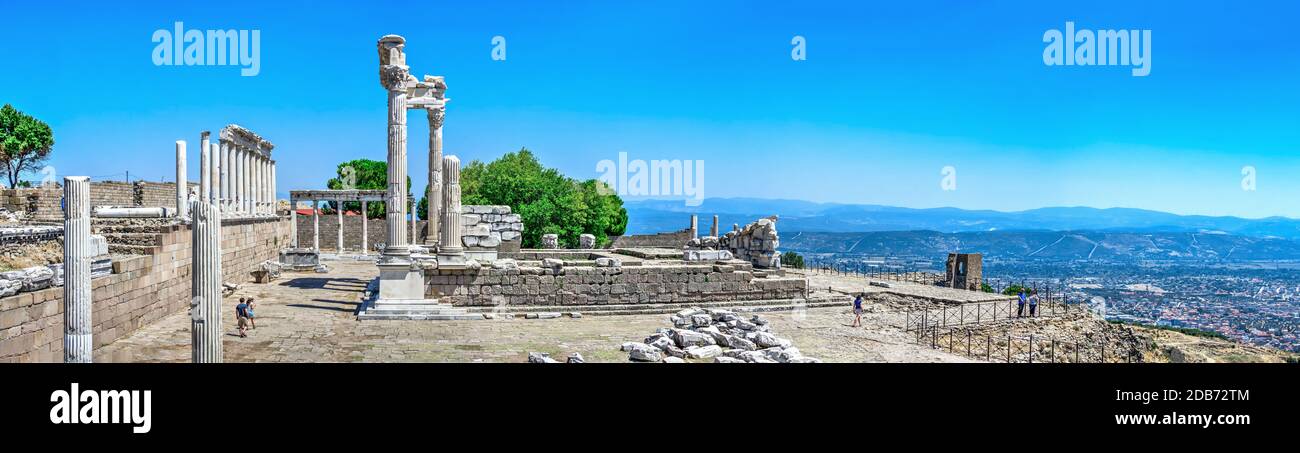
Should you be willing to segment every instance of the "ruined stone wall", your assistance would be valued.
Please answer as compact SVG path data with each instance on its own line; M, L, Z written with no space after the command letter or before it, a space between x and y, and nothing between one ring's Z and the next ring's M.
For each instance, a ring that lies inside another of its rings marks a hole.
M115 261L113 274L92 280L93 329L96 348L116 340L164 316L188 309L190 296L191 232L189 225L168 228L160 233L161 238L153 254L121 258ZM51 288L0 299L0 362L58 362L62 360L63 344L62 288ZM287 219L248 219L222 224L223 274L227 283L241 283L250 280L249 272L259 263L277 257L279 248L288 241L289 224Z
M90 194L93 206L156 207L169 207L174 209L176 204L175 183L137 181L133 183L114 181L91 182ZM50 187L7 189L0 189L0 206L12 212L25 212L28 219L41 222L62 221L62 210L61 205L62 187ZM198 188L198 183L189 184L192 188Z
M667 248L680 249L688 242L695 237L696 231L689 228L680 231L641 235L610 236L611 244L610 248Z
M805 299L807 291L807 281L801 278L756 278L747 265L700 264L690 265L612 267L565 266L557 276L552 269L523 266L511 269L483 268L475 272L451 271L427 271L426 294L457 305L487 306L514 305L573 306L583 305L684 303L789 299Z
M523 224L520 214L512 214L510 206L472 205L462 206L462 242L464 247L471 249L489 249L518 250L522 239Z

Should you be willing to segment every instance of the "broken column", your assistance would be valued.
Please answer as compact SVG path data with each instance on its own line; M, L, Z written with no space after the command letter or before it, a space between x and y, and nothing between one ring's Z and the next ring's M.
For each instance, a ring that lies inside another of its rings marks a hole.
M361 248L362 254L368 254L368 200L361 200L361 215L362 229Z
M290 203L290 211L291 243L293 248L299 248L299 244L297 224L297 204L296 199L292 198L289 199Z
M343 224L344 220L343 213L343 203L341 199L336 201L336 212L338 221L337 236L337 252L341 255L344 250L344 243Z
M175 141L176 153L176 205L178 218L188 218L187 208L188 192L186 162L186 142L182 140Z
M693 213L690 217L690 230L691 238L695 238L698 237L698 216Z
M64 311L64 362L69 363L91 363L93 356L92 325L91 242L89 177L65 177L64 182L65 212L64 217L64 286L63 291ZM178 142L178 154L183 155L184 143Z
M210 162L209 166L210 174L210 192L208 198L204 201L216 205L220 210L220 187L222 179L220 173L221 166L220 157L220 151L217 143L211 143L209 146L209 156Z
M313 229L313 250L318 253L320 251L319 228L319 201L314 199L312 201Z
M710 232L710 236L715 237L715 238L719 236L719 215L713 215L711 228Z
M442 216L440 230L439 266L442 268L444 257L450 265L464 262L463 247L461 243L462 224L461 220L460 165L459 158L453 155L444 157L443 162L442 175L444 179Z
M191 259L192 263L191 311L192 359L193 363L219 363L223 361L222 352L221 308L222 296L221 233L221 214L215 205L199 200L191 202L190 210L193 218Z
M211 189L210 170L211 160L210 151L210 131L202 131L200 145L200 200L206 200L210 197Z

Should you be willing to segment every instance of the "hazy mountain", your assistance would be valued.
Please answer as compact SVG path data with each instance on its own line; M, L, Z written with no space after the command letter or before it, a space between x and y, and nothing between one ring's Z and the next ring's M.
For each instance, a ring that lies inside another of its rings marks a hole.
M1225 216L1187 216L1148 210L1125 208L1053 207L1013 212L943 208L918 209L875 205L860 205L746 198L708 198L698 207L685 206L681 200L641 200L624 202L630 215L628 233L635 234L679 230L687 226L689 213L700 214L700 231L707 231L713 214L719 215L724 233L733 224L743 225L759 218L775 214L780 216L779 230L783 232L858 232L927 230L942 233L1005 231L1101 231L1137 233L1172 233L1221 232L1254 238L1271 238L1300 239L1300 220L1281 217L1254 219Z
M895 231L847 233L790 232L781 234L781 250L805 253L839 253L890 256L942 257L951 251L982 253L988 258L1011 258L1057 260L1104 260L1123 261L1148 260L1300 260L1300 242L1276 238L1258 238L1219 233L1132 233L1089 231L1008 231L943 233L931 231Z

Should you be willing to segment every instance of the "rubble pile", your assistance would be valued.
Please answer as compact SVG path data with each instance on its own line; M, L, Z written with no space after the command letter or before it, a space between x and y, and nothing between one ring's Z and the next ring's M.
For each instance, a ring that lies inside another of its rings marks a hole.
M757 314L747 319L730 310L689 308L670 316L675 328L662 328L641 343L629 342L622 344L621 350L629 353L629 360L638 362L684 363L687 359L696 360L713 359L713 363L821 363L818 359L803 356L790 340L778 337L770 331L768 321Z
M779 236L776 229L777 216L771 216L724 234L719 240L720 248L730 250L737 259L751 262L755 267L776 269L780 269L779 244Z

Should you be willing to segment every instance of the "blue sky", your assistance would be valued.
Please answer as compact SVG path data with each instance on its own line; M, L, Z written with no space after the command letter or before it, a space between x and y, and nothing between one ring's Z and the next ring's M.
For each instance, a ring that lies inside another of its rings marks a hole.
M1017 210L1048 206L1136 207L1188 214L1300 217L1300 54L1300 43L1291 31L1300 8L1295 2L849 2L417 2L384 7L364 2L263 2L86 4L53 0L6 5L7 24L0 28L0 59L11 63L0 75L0 100L52 124L57 142L51 163L60 175L173 179L173 142L235 122L275 141L282 198L290 188L321 188L342 160L385 157L385 93L378 83L375 41L386 33L404 34L413 75L445 75L449 88L444 152L485 161L525 146L571 177L597 177L596 164L626 151L631 158L705 160L705 196L781 198L923 207ZM1067 19L1083 29L1152 29L1152 70L1148 77L1131 77L1127 67L1048 67L1042 61L1044 31L1063 28ZM261 74L243 78L236 67L154 66L152 34L178 21L197 29L260 29ZM427 168L424 114L410 112L410 168ZM957 191L940 190L940 170L947 165L957 168ZM1241 168L1257 168L1257 191L1241 190ZM491 60L493 35L507 38L507 60ZM793 36L806 37L807 61L790 59ZM411 174L417 190L425 186L423 174Z

